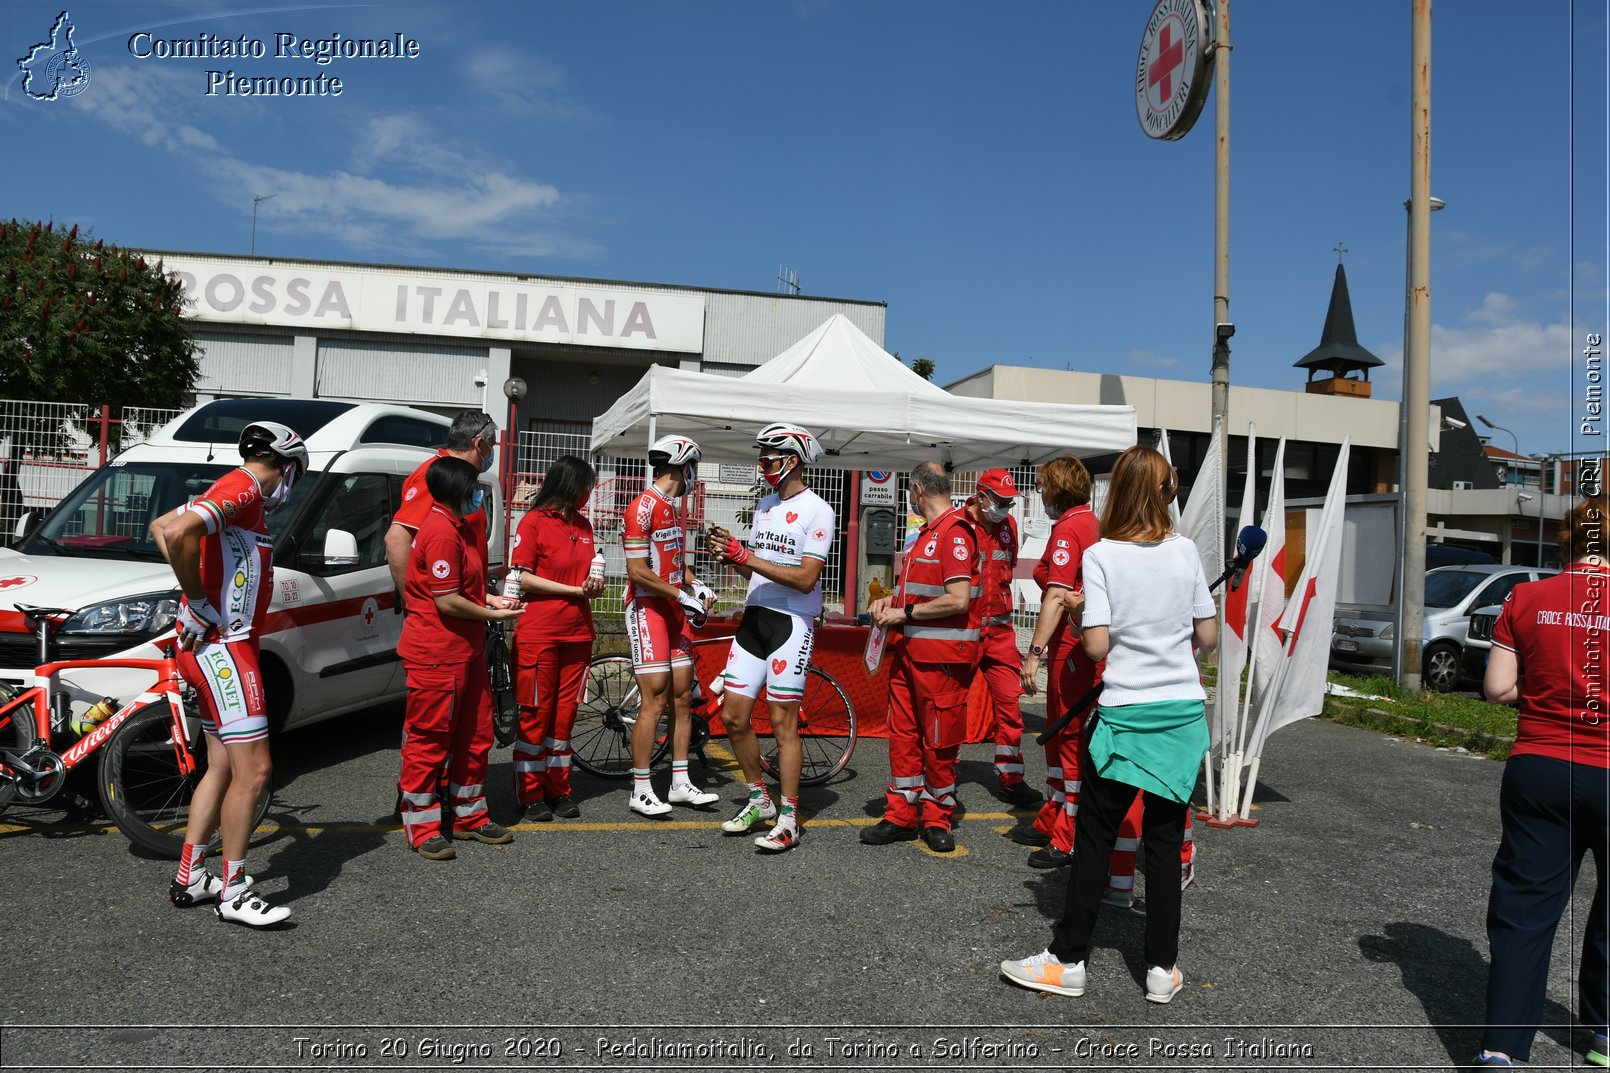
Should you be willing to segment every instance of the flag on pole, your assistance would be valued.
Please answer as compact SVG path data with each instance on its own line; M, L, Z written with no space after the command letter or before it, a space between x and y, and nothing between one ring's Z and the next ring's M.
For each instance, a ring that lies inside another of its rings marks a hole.
M1168 431L1165 427L1158 430L1157 450L1171 467L1173 466ZM1178 494L1168 502L1169 516L1176 532L1180 531L1181 514ZM1214 439L1215 445L1217 440L1216 434Z
M1232 712L1239 709L1239 683L1246 664L1250 578L1250 574L1243 576L1240 584L1232 588L1233 580L1226 583L1224 602L1224 630L1220 642L1219 688L1229 703L1225 706ZM1249 425L1246 479L1236 531L1256 523L1255 511L1257 474L1255 429ZM1206 576L1217 577L1222 568L1216 565Z
M1283 437L1278 446L1272 475L1270 496L1262 524L1268 536L1264 552L1254 565L1260 579L1252 591L1261 603L1255 614L1256 632L1252 640L1252 686L1249 692L1255 699L1267 693L1283 656L1284 644L1277 623L1285 605L1286 583L1285 558L1285 518L1283 457L1285 442Z
M1279 624L1286 637L1285 657L1274 682L1271 697L1263 707L1251 747L1253 755L1259 755L1268 736L1281 727L1322 712L1342 550L1346 480L1350 451L1350 437L1344 438L1317 526L1310 533L1304 567Z
M1223 469L1220 447L1219 422L1215 421L1213 433L1201 467L1194 481L1188 501L1176 522L1176 531L1196 544L1205 577L1210 579L1218 576L1226 559L1224 530ZM1165 429L1163 445L1167 444ZM1167 457L1167 450L1159 448Z

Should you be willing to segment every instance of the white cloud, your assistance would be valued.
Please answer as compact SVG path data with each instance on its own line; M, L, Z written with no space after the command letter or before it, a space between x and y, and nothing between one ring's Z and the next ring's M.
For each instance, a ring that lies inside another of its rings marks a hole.
M1513 380L1534 377L1541 372L1566 370L1571 360L1571 330L1564 321L1548 324L1525 317L1511 297L1493 292L1484 299L1482 308L1468 312L1462 319L1467 326L1451 327L1433 324L1431 343L1432 373L1438 390L1457 389L1491 380Z
M1130 364L1150 369L1171 369L1177 367L1180 363L1179 357L1169 355L1160 355L1142 348L1136 348L1129 351L1126 360Z
M478 48L464 67L468 84L507 111L524 115L571 122L591 119L591 112L563 94L566 78L563 68L534 55L509 48Z
M98 67L93 91L75 99L89 116L118 132L182 158L189 167L220 179L208 184L220 197L244 191L274 195L259 212L259 231L329 235L362 250L430 257L433 241L449 239L504 256L587 258L599 252L594 244L565 235L560 224L567 200L554 185L517 174L512 164L477 147L462 144L421 113L392 113L362 118L343 141L353 147L348 167L316 172L250 160L255 142L232 141L203 106L193 77L160 68ZM268 110L262 101L231 102L230 121L249 138L254 115L263 120ZM493 69L506 69L511 54L493 57Z

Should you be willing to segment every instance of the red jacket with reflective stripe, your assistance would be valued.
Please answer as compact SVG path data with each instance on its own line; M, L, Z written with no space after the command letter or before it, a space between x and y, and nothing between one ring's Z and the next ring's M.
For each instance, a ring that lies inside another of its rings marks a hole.
M1015 518L1009 514L1001 523L994 524L969 517L977 530L981 575L980 613L985 620L1012 613L1015 603L1012 585L1019 549L1019 537Z
M918 663L975 663L978 654L980 627L983 622L977 532L963 511L953 508L934 520L924 524L904 558L896 602L900 605L920 605L945 594L946 581L967 578L971 597L967 610L942 618L908 621L901 629L900 644L907 658Z

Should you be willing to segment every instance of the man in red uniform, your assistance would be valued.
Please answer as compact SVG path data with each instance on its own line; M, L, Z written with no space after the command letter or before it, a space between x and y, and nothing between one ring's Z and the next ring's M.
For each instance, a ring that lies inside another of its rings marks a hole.
M433 504L414 539L405 578L404 596L408 611L398 649L406 673L407 705L398 787L408 847L429 860L451 860L457 854L445 835L499 846L512 841L512 833L488 818L484 787L493 737L488 676L484 657L485 623L519 617L523 609L520 601L487 594L483 550L472 547L476 532L467 519L480 510L482 494L473 465L451 457L433 460L426 473L427 489ZM439 789L444 770L448 776L451 817L444 821Z
M283 922L291 912L250 891L252 880L245 872L245 857L259 800L267 790L271 767L266 707L260 670L258 632L272 596L272 540L264 516L284 502L295 480L308 469L309 454L296 432L276 422L255 422L243 429L239 445L243 466L223 476L193 502L155 520L150 529L158 549L171 565L184 594L176 624L179 637L178 668L201 702L207 745L207 769L193 796L179 869L169 892L170 902L183 907L218 897L215 912L221 920L261 927ZM221 881L201 868L201 857L215 830L220 830L224 867Z
M401 601L410 549L415 535L434 503L426 487L425 473L434 459L428 459L417 467L404 483L401 504L385 537L386 554L393 581ZM456 457L473 464L482 475L492 468L498 432L495 422L481 411L465 410L456 415L449 430L446 446L438 450L436 457ZM480 549L483 571L487 562L488 527L485 511L478 509L466 519L471 529L471 542Z
M978 540L973 526L963 510L951 506L951 478L937 462L924 462L914 469L910 479L913 508L925 521L905 556L895 594L874 602L869 609L874 624L892 630L888 726L891 775L883 820L861 832L860 841L873 846L917 839L920 826L923 840L934 852L947 853L956 848L950 820L955 807L955 767L960 744L966 738L967 698L978 657L980 626Z
M1008 470L994 467L981 475L966 510L979 534L981 576L980 613L983 619L978 672L986 680L992 700L999 794L1005 801L1020 805L1039 805L1043 797L1025 783L1025 767L1021 748L1023 721L1020 704L1022 658L1011 616L1014 607L1013 578L1019 551L1019 533L1010 506L1019 493Z

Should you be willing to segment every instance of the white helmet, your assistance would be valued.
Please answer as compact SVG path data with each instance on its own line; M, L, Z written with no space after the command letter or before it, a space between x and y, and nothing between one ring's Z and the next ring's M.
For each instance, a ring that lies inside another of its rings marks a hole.
M686 437L677 435L667 435L655 441L649 449L648 458L651 466L685 466L697 464L702 456L700 448L696 442Z
M280 423L267 421L249 423L242 431L239 443L239 450L243 459L262 454L268 453L296 466L298 476L307 472L309 463L309 454L303 440L295 431Z
M807 430L800 426L785 422L775 422L768 425L757 434L756 441L757 446L790 452L797 456L803 464L812 465L821 457L822 449L818 440Z

